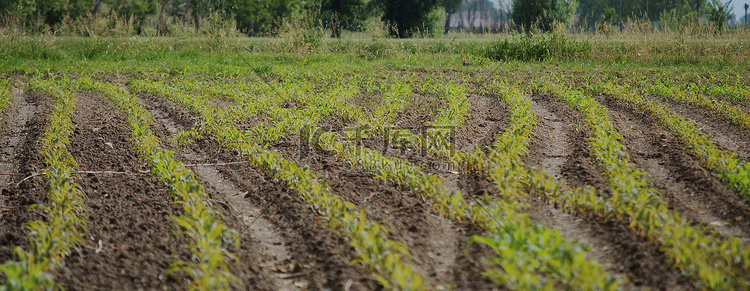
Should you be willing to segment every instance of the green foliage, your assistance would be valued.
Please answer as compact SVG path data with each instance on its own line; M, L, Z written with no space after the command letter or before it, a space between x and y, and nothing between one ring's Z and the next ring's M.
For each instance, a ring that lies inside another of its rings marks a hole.
M506 215L498 213L495 218L503 224L503 231L499 234L490 233L484 236L475 236L472 240L489 245L499 255L489 261L501 267L487 272L496 282L509 285L511 289L531 289L554 288L560 281L566 288L581 289L616 290L620 282L607 274L597 264L587 261L584 257L585 249L576 243L564 242L558 231L537 225L533 225L524 218L524 222L518 224L503 222ZM525 209L531 206L523 202L526 194L521 190L532 184L534 172L524 168L523 157L528 154L528 146L532 140L531 136L538 122L531 101L518 90L503 83L494 83L489 91L499 95L508 106L511 113L511 120L508 127L493 144L490 153L486 158L487 165L481 169L487 171L502 193L504 202ZM553 281L543 277L528 277L523 275L534 269L533 273L549 274ZM577 276L585 276L586 280L579 280Z
M624 22L631 18L643 18L649 21L663 20L665 15L672 15L677 18L692 19L691 11L696 12L706 0L634 0L630 1L608 0L580 0L580 11L581 18L587 18L589 23L594 27L603 22L614 23Z
M618 15L616 9L612 7L608 7L604 12L602 16L602 19L604 22L613 23L618 20Z
M575 0L514 0L511 16L516 25L520 25L528 33L537 28L548 32L552 30L555 21L567 24L571 22L573 15L578 8L578 2Z
M691 89L702 93L708 95L716 96L733 103L742 102L750 102L750 88L742 84L742 76L736 75L733 81L728 78L724 80L720 80L713 76L710 76L709 83L703 82L692 84L686 84L686 86ZM722 82L717 84L718 81Z
M420 32L425 33L436 29L428 16L432 10L442 3L440 0L373 0L373 4L383 11L382 19L387 23L389 35L402 38L411 37Z
M377 178L394 182L433 202L436 211L455 220L475 223L486 230L487 236L472 238L476 242L486 243L495 249L499 256L491 261L501 267L486 273L497 282L514 288L533 289L547 288L560 284L572 288L613 290L619 282L602 271L601 267L586 260L578 244L566 243L558 233L546 228L533 225L528 215L522 212L528 205L522 202L521 178L527 175L527 171L518 165L525 148L524 142L530 142L529 134L534 125L523 124L506 131L506 145L497 144L489 161L493 179L504 194L504 198L493 201L488 197L476 202L465 200L460 192L451 193L442 186L442 179L436 175L429 174L403 160L388 158L373 150L358 147L352 139L342 140L333 133L324 133L318 146L341 158L375 173ZM360 119L360 126L367 128L382 128L389 119L386 115L392 111L383 110L372 118ZM458 119L440 121L452 124L461 123L462 117L448 113L463 109L461 98L450 102L441 116L453 116ZM393 103L385 99L378 108L391 108ZM517 100L526 98L516 92L509 95ZM525 121L536 121L527 114L518 119ZM526 139L517 140L515 134L525 135ZM509 147L510 143L518 146L517 150ZM515 162L507 163L504 156ZM499 87L510 92L514 92L506 87Z
M554 22L558 22L563 24L568 25L572 24L575 17L575 13L578 11L579 5L578 0L552 0L552 6L550 10L550 14L554 25Z
M524 31L531 32L533 25L541 29L547 31L551 30L552 20L550 12L552 0L513 0L513 8L511 16L514 22L518 25L522 26Z
M744 129L750 129L750 114L740 107L734 106L730 103L708 96L702 95L700 89L688 87L690 85L676 86L670 86L669 82L658 80L652 85L641 81L641 86L647 93L663 96L675 101L686 103L690 105L708 110L716 114L729 120L734 124Z
M672 30L677 31L682 31L687 28L696 26L700 21L700 15L699 10L693 9L690 7L683 6L679 6L674 8L667 10L662 11L659 15L659 23L663 28Z
M7 6L0 13L4 14L7 13L25 20L27 25L38 26L38 22L51 26L57 25L64 20L69 18L71 19L86 15L93 5L91 0L9 0L0 5L1 9L3 5ZM34 27L38 29L42 27Z
M706 3L707 17L709 21L715 25L718 31L722 32L732 9L731 6L732 1L730 0L725 3L719 0L712 0Z
M111 5L112 9L122 16L129 16L134 17L138 24L142 24L147 16L152 15L156 13L158 4L157 0L109 0L107 4Z
M318 51L323 44L323 39L324 33L321 27L317 26L312 18L307 17L302 20L295 19L284 22L277 32L285 51L304 53Z
M362 25L362 21L366 18L368 11L366 3L364 0L320 0L320 20L324 28L331 30L331 36L339 38L343 29L361 29Z
M10 89L10 79L0 79L0 120L5 118L4 113L6 109L12 102L12 97L9 91Z
M442 80L442 76L434 79L430 77L417 80L413 74L403 79L397 79L391 84L368 85L364 90L369 92L383 94L379 106L369 113L360 113L358 107L346 106L339 107L346 113L347 119L356 120L363 125L365 130L356 133L361 135L358 139L366 138L373 134L378 135L389 143L400 148L409 148L417 150L424 150L425 153L443 158L450 158L455 147L448 139L454 129L462 125L468 113L470 105L466 88L451 81ZM392 124L394 119L411 105L409 97L413 90L423 94L439 96L434 100L442 100L446 105L439 109L436 119L427 122L428 127L421 133L399 127Z
M750 198L750 166L734 157L734 153L720 149L707 134L703 133L695 123L685 119L668 109L666 105L645 99L628 86L616 86L610 83L603 83L596 86L592 86L592 90L603 93L628 103L655 116L685 144L686 149L702 159L703 163L708 167L719 171L719 175L727 180L732 188L739 194Z
M268 35L276 32L276 31L287 17L291 16L295 8L295 2L290 0L238 0L235 4L236 10L235 14L237 25L237 29L245 33L252 35Z
M552 59L559 60L570 60L583 58L589 55L591 51L591 46L588 41L579 41L563 35L554 33L556 34L543 34L532 37L526 34L511 36L501 40L488 44L483 55L488 58L500 61L516 60L523 61L540 61Z

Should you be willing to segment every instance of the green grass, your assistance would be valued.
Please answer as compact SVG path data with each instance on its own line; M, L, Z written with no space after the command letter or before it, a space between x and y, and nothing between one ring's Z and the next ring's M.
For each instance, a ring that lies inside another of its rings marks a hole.
M397 39L355 37L338 39L325 39L315 51L302 53L292 49L284 39L235 37L216 38L204 37L73 37L0 35L0 72L21 73L71 72L106 73L132 73L149 72L175 74L181 73L221 75L251 75L259 69L264 68L283 73L331 72L375 73L384 69L391 71L450 70L468 73L481 72L538 72L542 71L599 72L606 74L625 71L642 71L646 73L708 73L747 74L747 65L750 61L749 38L743 32L719 37L697 36L662 33L605 36L583 34L560 37L537 35L532 39L522 36L508 34L477 37L464 34L432 38L403 40Z

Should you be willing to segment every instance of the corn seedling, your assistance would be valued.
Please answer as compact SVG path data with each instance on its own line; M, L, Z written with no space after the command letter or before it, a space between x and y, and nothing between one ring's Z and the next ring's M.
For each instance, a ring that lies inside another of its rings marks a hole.
M45 215L46 221L41 220L29 222L26 227L30 232L30 250L16 249L17 260L11 261L0 267L5 280L2 290L36 290L53 288L54 283L51 271L62 265L64 259L76 245L82 244L86 225L85 221L84 196L75 180L75 168L77 164L67 149L70 143L69 138L73 131L73 126L70 116L76 111L75 96L62 88L64 84L59 81L50 81L34 78L27 83L30 90L41 92L52 96L55 100L48 118L49 124L45 129L40 140L42 147L41 152L46 165L43 175L47 182L47 205L38 206Z
M137 98L122 88L110 84L93 81L89 78L80 78L77 83L78 88L102 94L114 102L121 111L127 115L128 125L132 135L132 141L140 153L151 165L152 174L169 188L176 202L182 205L185 214L172 217L191 240L190 249L193 255L191 260L187 262L179 261L172 264L166 272L185 272L193 278L188 288L198 290L214 290L229 289L232 283L239 281L228 269L227 258L236 260L235 256L226 248L237 237L237 233L223 224L217 210L211 205L210 200L203 187L184 164L172 158L173 152L162 148L158 139L149 127L151 116L149 112L141 106Z
M700 280L705 288L716 289L723 289L747 287L746 272L749 266L750 253L737 238L720 239L716 234L707 233L704 229L694 228L689 221L678 214L670 210L658 191L649 185L647 174L636 169L632 163L625 147L620 142L623 138L615 129L610 120L608 110L592 98L578 91L545 81L540 87L542 91L555 95L580 112L592 132L590 140L592 154L608 176L612 195L607 199L609 203L590 206L591 211L608 213L607 215L620 221L628 221L632 229L638 229L643 235L659 245L677 267ZM598 201L583 197L575 204L586 207L585 200Z
M424 289L422 276L402 260L410 256L407 247L390 239L386 228L379 224L366 219L364 210L357 210L356 206L343 200L331 192L327 184L312 175L307 168L301 168L295 163L284 159L278 153L266 150L249 138L233 124L224 120L209 107L194 106L196 103L207 104L203 101L194 101L203 97L188 94L184 91L153 82L142 80L136 83L135 90L154 93L179 103L202 117L205 131L214 135L221 144L230 149L237 151L253 165L264 170L276 178L284 182L304 199L315 206L316 210L322 214L331 230L348 238L358 255L354 262L361 265L367 270L387 289L414 290ZM260 112L266 104L262 102L248 104L247 106L255 106L255 110L246 110Z

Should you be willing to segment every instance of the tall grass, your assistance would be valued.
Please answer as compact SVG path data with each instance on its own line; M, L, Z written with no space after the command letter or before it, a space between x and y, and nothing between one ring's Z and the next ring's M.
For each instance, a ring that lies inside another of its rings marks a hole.
M535 61L540 61L550 59L572 60L588 56L591 51L591 45L587 40L579 41L561 34L555 33L551 34L544 34L533 37L528 34L523 34L515 36L511 36L488 45L485 56L491 59L503 61L508 60Z
M301 21L289 21L271 38L250 38L236 32L232 22L222 21L220 17L208 17L200 24L201 30L196 32L191 23L183 24L177 19L165 19L161 30L142 28L140 35L133 20L112 15L107 17L93 15L80 19L66 20L54 28L47 28L41 33L31 33L26 24L11 17L3 18L0 27L0 70L33 70L35 65L42 63L68 66L75 71L81 61L107 61L137 64L158 61L170 70L192 66L186 60L191 59L198 63L210 58L230 62L229 66L240 66L246 62L235 56L239 53L274 55L344 54L367 61L408 59L413 55L429 54L464 60L464 65L486 65L489 61L574 62L590 62L606 64L677 65L693 65L721 67L732 66L745 66L750 60L750 30L746 27L734 27L720 33L710 25L694 25L673 29L668 26L661 29L655 29L650 22L635 19L626 21L620 30L570 33L562 28L551 34L538 33L533 36L511 34L488 34L452 33L442 36L407 39L393 39L383 34L382 27L375 26L369 31L354 33L343 33L341 38L334 38L312 23ZM25 67L18 64L31 63Z

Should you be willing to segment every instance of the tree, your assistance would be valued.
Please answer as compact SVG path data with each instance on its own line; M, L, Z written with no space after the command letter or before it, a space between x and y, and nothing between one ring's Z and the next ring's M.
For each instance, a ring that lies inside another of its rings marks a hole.
M451 15L457 12L458 8L460 8L460 3L461 5L462 0L444 0L444 3L443 3L446 15L446 19L444 29L444 34L447 34L449 32L451 19Z
M279 26L282 20L290 16L294 10L294 0L237 0L235 6L235 19L239 30L248 34L255 35L266 35L274 32Z
M529 33L533 25L538 25L538 28L544 31L551 31L554 21L557 21L565 24L569 24L575 12L578 8L578 1L574 0L513 0L512 18L516 24L522 25L525 31Z
M721 32L728 18L731 14L732 10L731 4L731 0L726 3L723 3L719 0L710 0L712 1L706 4L707 8L707 14L708 18L717 28L719 32Z
M672 18L688 18L695 20L695 16L700 15L703 7L710 1L704 0L632 0L622 1L622 6L620 6L620 0L578 0L580 3L580 11L581 17L587 17L592 26L599 22L604 21L605 10L612 7L616 7L618 17L624 19L631 17L655 20L667 15Z
M374 0L373 2L377 7L383 11L383 19L388 26L389 34L400 37L411 37L416 30L422 30L433 29L431 21L428 16L431 11L439 5L444 4L444 0Z
M44 24L51 26L55 26L63 20L67 18L76 18L84 15L89 12L93 5L90 0L11 0L9 1L5 0L0 6L3 10L0 13L10 13L27 21L31 22L38 17L42 17Z
M616 9L612 7L608 7L610 8L607 8L602 16L603 21L612 24L610 23L614 23L615 20L619 18L618 17Z
M322 0L320 4L320 11L321 21L324 27L331 30L331 35L334 37L340 37L342 28L343 29L351 28L360 17L366 13L366 4L361 0Z
M539 25L539 28L543 30L550 30L552 22L549 12L550 8L552 5L552 0L514 0L512 14L512 18L515 23L522 26L525 32L529 33L533 25Z
M133 17L136 23L136 27L139 34L143 23L143 22L147 16L155 14L158 12L158 2L155 0L112 0L107 2L118 15L126 17Z
M557 21L566 25L572 24L573 17L577 10L579 6L579 2L576 0L552 0L551 15L550 15L553 21Z

